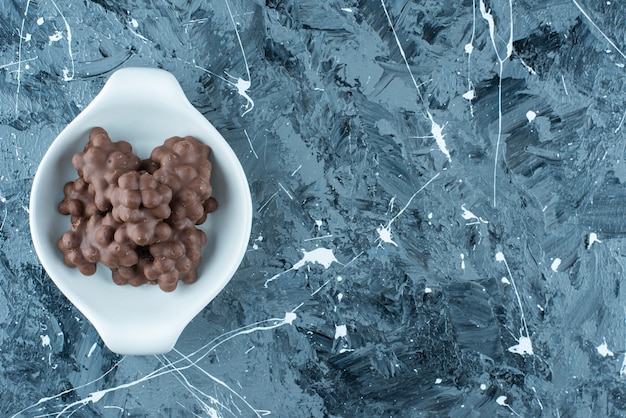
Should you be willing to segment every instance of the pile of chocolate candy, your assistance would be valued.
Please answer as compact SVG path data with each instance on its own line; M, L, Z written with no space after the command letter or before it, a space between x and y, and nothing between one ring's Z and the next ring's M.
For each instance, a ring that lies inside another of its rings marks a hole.
M126 141L113 142L103 128L93 128L89 135L89 140L83 152L73 155L72 162L80 177L64 186L64 198L58 205L59 213L71 216L71 228L58 240L58 247L64 254L65 263L86 275L94 275L98 261L111 269L113 281L118 284L130 284L134 286L145 284L158 284L161 289L167 292L173 291L179 282L192 283L197 280L197 269L201 260L202 248L207 242L206 234L195 226L205 222L207 214L217 210L217 201L212 197L210 147L192 137L171 137L152 151L149 159L141 160L133 153L131 145Z

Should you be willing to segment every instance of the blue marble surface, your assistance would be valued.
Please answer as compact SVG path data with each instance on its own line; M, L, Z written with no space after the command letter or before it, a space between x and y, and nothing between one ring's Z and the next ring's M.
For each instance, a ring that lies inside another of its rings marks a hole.
M210 417L619 416L626 414L625 255L626 7L623 1L486 0L442 1L193 0L125 1L10 0L0 4L0 360L0 415L77 417L206 416ZM247 256L230 284L185 330L173 351L161 356L120 356L108 350L88 321L61 294L43 270L32 247L28 219L30 186L39 162L55 136L95 97L112 71L125 66L159 67L174 73L190 100L232 145L248 176L255 209Z

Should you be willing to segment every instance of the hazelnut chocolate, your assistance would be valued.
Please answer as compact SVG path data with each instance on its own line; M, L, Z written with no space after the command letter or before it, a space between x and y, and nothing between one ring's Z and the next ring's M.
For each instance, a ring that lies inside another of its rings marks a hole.
M112 215L114 219L124 224L116 232L115 238L117 242L125 242L129 239L137 245L148 245L168 239L171 234L171 228L163 221L169 218L171 210L169 205L172 197L172 190L167 186L157 183L153 176L147 172L140 172L135 171L126 173L119 177L117 187L113 189L111 196L112 210Z
M89 140L83 152L73 155L72 162L80 177L64 186L64 198L58 205L59 213L71 216L72 227L58 240L58 247L64 254L65 263L87 275L94 275L98 261L110 268L115 284L138 286L145 284L156 284L165 292L173 291L179 282L192 283L197 280L197 269L201 261L202 249L207 242L206 234L195 226L206 221L207 215L218 208L217 201L212 197L210 147L192 137L172 137L153 150L149 159L141 160L133 154L131 145L125 141L113 142L104 128L93 128L89 135Z
M87 182L82 178L78 178L76 181L65 183L64 190L64 199L58 204L58 211L64 215L71 215L73 222L79 218L89 218L99 212L95 205L95 198L93 190Z
M88 141L83 152L75 154L72 158L72 163L81 178L92 187L94 194L94 201L97 208L101 211L108 211L112 208L109 196L112 190L116 185L118 178L123 174L138 169L141 162L137 156L132 153L132 147L127 141L112 142L107 132L102 128L97 127L91 130Z
M146 264L144 268L144 273L147 279L157 281L162 290L167 291L174 290L179 280L189 284L197 280L196 270L201 260L202 248L207 242L206 234L195 227L195 223L189 218L175 221L170 221L172 226L172 234L169 240L152 245L148 248L153 261Z
M84 275L91 275L95 273L96 263L100 262L110 268L116 268L120 266L131 266L137 263L138 259L135 247L131 242L119 243L114 240L114 234L121 224L115 221L109 212L105 216L95 215L89 218L80 218L72 224L71 229L63 234L58 243L59 249L64 252L64 259L66 264L71 267L77 267Z
M171 205L172 209L172 220L190 219L195 223L201 220L205 214L204 202L211 197L212 189L210 181L212 166L209 160L210 150L208 146L189 136L183 138L175 136L167 139L163 145L155 148L151 154L150 159L159 164L159 168L153 173L157 181L170 187L174 192Z

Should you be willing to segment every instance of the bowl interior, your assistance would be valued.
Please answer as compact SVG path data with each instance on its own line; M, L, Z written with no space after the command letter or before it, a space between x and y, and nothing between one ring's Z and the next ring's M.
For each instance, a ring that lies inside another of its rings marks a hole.
M79 308L98 330L105 341L109 338L136 338L137 331L144 334L176 332L176 337L188 322L221 291L238 268L248 243L251 223L251 198L245 174L235 154L223 138L207 120L191 106L174 105L165 96L161 101L151 97L112 97L93 103L66 128L53 143L40 164L33 186L31 198L31 228L35 247L45 269L62 292ZM70 228L70 218L57 212L57 205L62 200L64 183L77 179L77 174L71 163L72 155L83 150L88 138L88 133L94 126L100 126L107 130L113 141L125 140L133 144L133 151L141 158L147 158L153 148L163 143L167 137L192 135L211 147L213 197L217 199L219 207L200 228L206 232L208 239L198 271L199 279L190 286L180 282L175 292L165 293L156 286L145 285L138 287L114 285L110 270L99 263L96 275L87 277L63 263L63 254L56 248L59 237Z

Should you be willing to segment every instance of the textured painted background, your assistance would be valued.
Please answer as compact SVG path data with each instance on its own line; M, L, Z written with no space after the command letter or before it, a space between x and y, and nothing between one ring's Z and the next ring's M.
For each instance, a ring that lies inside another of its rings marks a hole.
M618 416L626 414L625 256L626 28L626 4L620 0L361 1L143 0L8 0L0 6L0 416L143 416L276 417L427 416ZM254 206L253 229L246 258L230 284L186 329L173 352L155 357L122 357L108 351L89 322L60 293L43 270L32 247L28 219L29 189L39 161L54 137L92 100L113 70L126 66L161 67L175 74L192 103L218 128L239 156L249 178Z

